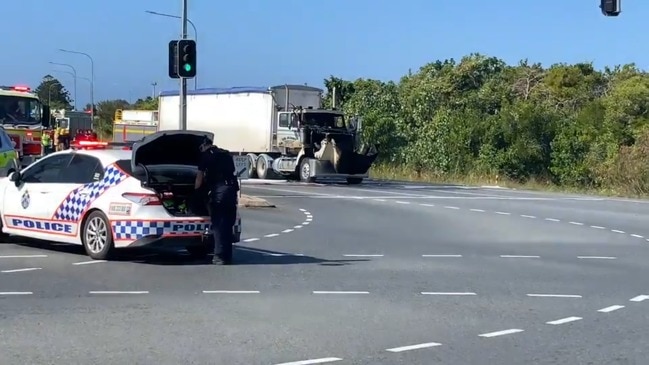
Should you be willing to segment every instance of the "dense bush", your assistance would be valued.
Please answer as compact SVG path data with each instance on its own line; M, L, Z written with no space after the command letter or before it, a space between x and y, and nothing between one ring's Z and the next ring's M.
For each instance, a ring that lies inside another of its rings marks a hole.
M347 81L332 76L324 82L328 90L324 104L331 106L331 90L336 87L337 101L347 114L363 116L363 137L365 141L380 143L380 163L408 170L413 175L498 177L517 182L546 181L555 185L606 190L635 194L649 194L649 75L630 64L597 71L590 63L557 64L547 68L524 61L515 66L508 65L498 58L472 54L457 62L453 59L426 64L417 72L403 77L399 83L362 79Z

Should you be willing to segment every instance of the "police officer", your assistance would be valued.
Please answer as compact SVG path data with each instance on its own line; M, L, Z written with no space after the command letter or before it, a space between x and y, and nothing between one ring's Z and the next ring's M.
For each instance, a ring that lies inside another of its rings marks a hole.
M238 181L235 175L235 167L233 159L229 152L214 145L209 138L205 137L200 147L201 157L195 183L195 188L198 193L203 188L209 190L209 204L213 236L215 241L213 264L220 265L231 263L233 254L233 229L236 219L237 193L239 189Z

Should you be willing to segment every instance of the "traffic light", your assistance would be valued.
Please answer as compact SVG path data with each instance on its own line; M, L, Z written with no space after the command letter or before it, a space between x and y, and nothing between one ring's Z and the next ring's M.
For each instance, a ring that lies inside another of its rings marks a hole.
M169 77L175 79L179 78L178 71L177 73L178 67L178 40L173 40L169 42L168 71Z
M178 42L178 54L177 73L179 77L186 78L191 78L195 77L196 73L196 42L193 40L184 39L179 41Z
M601 0L600 8L601 8L602 13L606 16L618 16L621 12L621 0Z

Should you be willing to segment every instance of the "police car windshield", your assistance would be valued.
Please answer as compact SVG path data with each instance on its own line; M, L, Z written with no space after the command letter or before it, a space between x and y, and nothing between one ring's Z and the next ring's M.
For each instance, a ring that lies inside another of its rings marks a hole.
M35 125L41 123L41 104L37 99L24 97L2 95L0 98L0 124L4 125L11 124L22 124Z

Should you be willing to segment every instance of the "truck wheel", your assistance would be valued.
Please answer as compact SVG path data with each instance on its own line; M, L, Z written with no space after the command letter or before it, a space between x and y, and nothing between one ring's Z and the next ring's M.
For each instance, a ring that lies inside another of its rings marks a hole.
M257 159L256 155L252 154L248 154L249 163L248 174L248 178L252 179L257 178L257 172L256 168L257 164Z
M102 212L98 211L93 211L87 218L83 226L81 235L82 243L86 252L92 259L103 260L110 258L115 251L112 233L108 220Z
M346 178L348 184L352 185L361 184L363 180L363 178L348 177L347 180Z
M304 182L308 182L310 183L315 182L315 178L311 177L310 175L311 171L310 167L309 158L303 158L300 164L299 171L300 180Z
M256 166L256 170L258 178L261 179L267 179L269 171L268 160L264 155L260 155L257 160Z

